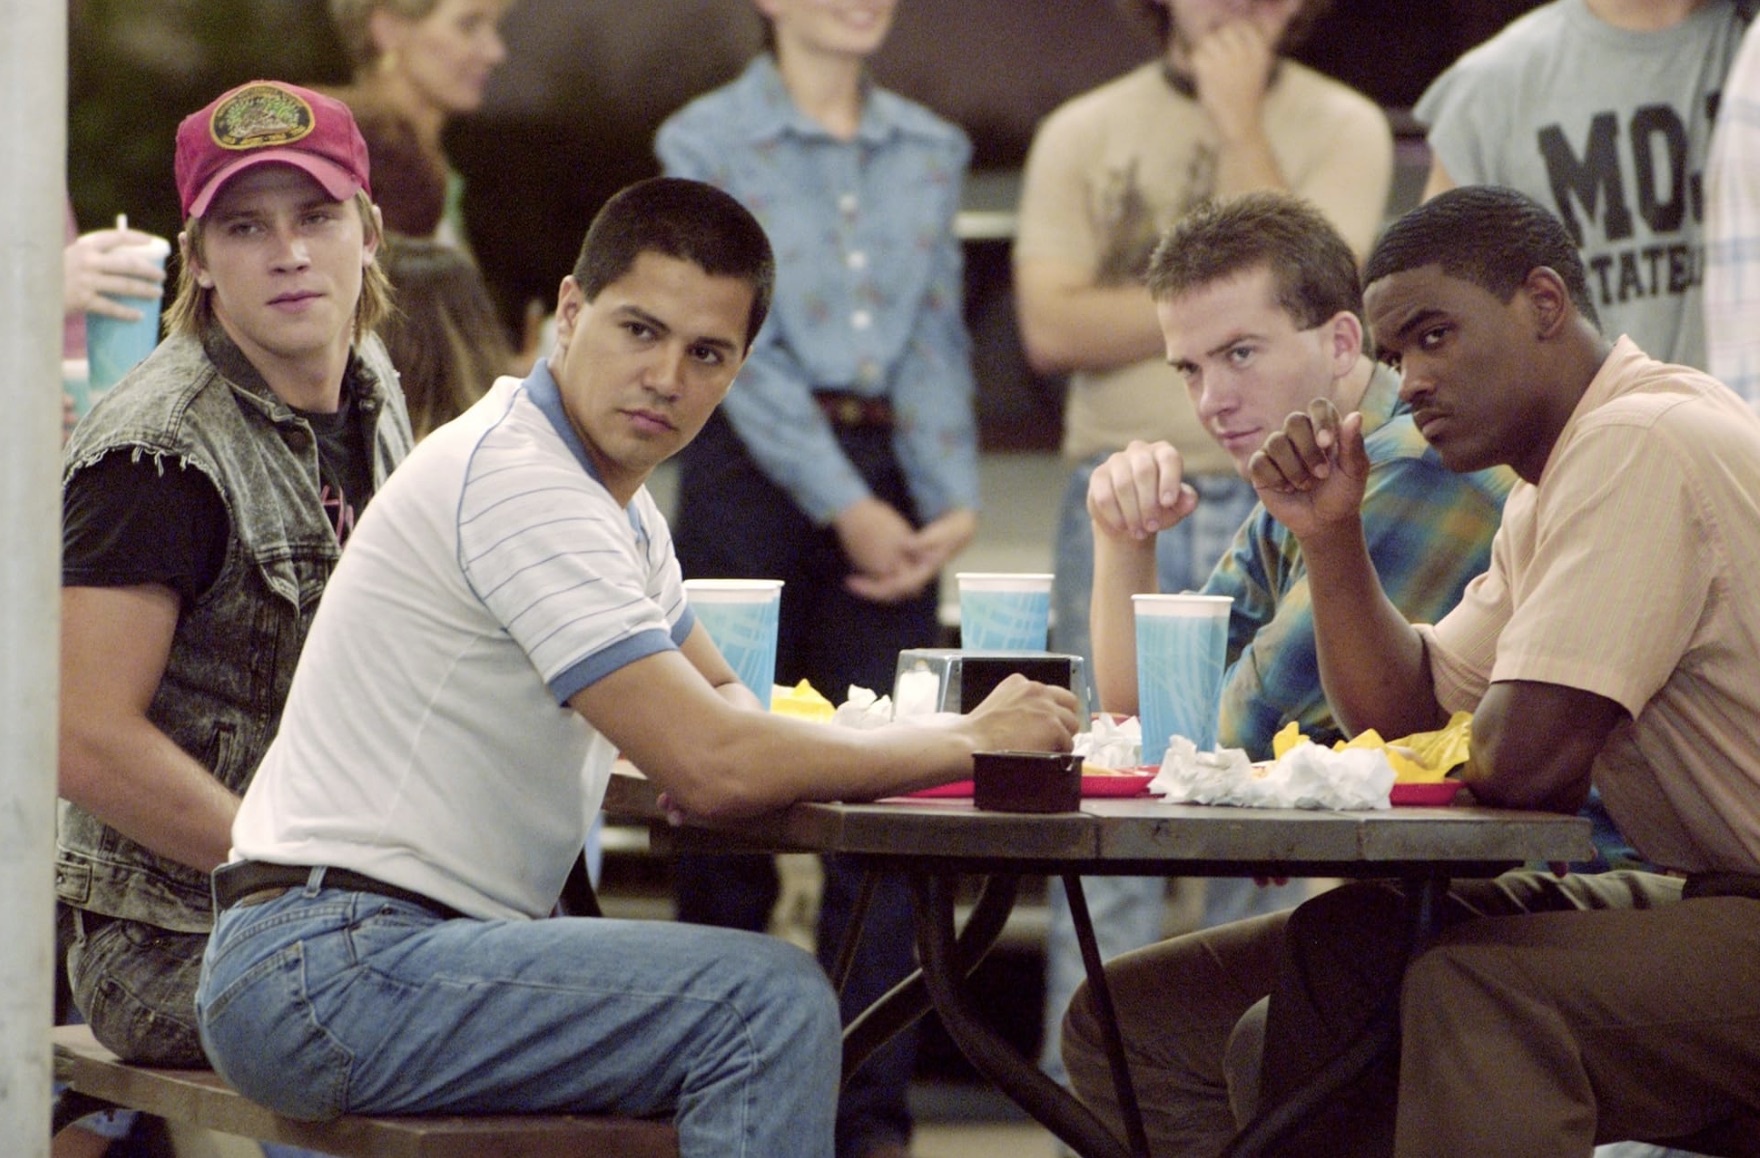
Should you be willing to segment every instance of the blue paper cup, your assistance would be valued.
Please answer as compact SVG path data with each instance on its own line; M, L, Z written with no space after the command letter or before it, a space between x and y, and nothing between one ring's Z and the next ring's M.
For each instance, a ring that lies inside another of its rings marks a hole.
M1227 634L1232 598L1225 596L1139 594L1133 597L1143 764L1160 765L1172 734L1189 738L1200 751L1214 750L1227 645Z
M959 598L960 638L962 650L1003 651L1043 651L1047 647L1051 576L1047 573L984 573L962 572L957 575Z
M79 410L82 417L92 403L150 354L160 340L160 298L119 297L114 299L117 303L139 311L141 316L137 321L127 322L91 312L86 313L87 350L89 373L86 405ZM133 247L163 268L170 244L161 238L153 238L152 242Z
M692 579L684 583L689 604L719 650L746 687L768 708L774 684L778 626L782 581L761 579Z

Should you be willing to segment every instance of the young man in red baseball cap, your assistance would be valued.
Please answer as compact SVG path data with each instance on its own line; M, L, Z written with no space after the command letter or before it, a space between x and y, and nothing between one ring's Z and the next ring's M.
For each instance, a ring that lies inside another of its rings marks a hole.
M74 999L99 1040L126 1059L157 1065L205 1066L191 1001L212 915L208 872L226 859L236 805L273 733L311 617L358 512L411 445L409 426L394 372L373 329L389 309L389 288L375 260L382 229L370 196L367 149L346 105L309 90L275 81L255 81L229 91L180 124L175 172L184 218L176 292L163 343L94 408L67 445L65 475L57 888Z

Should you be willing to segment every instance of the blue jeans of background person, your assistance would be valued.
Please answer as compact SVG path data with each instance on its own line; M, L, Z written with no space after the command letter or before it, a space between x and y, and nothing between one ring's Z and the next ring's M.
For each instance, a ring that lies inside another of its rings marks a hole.
M827 1158L831 1154L841 1038L835 1000L817 963L780 939L658 922L566 917L532 921L439 919L420 906L371 894L323 887L320 878L262 904L229 908L218 916L197 995L203 1042L217 1070L247 1096L293 1118L322 1119L345 1113L501 1113L575 1111L674 1118L682 1155L691 1158Z
M73 999L65 961L77 942L82 953L93 951L84 930L95 922L64 904L57 904L57 1024L76 1024L85 1020ZM193 1005L181 1018L166 1019L163 1012L173 1000L167 993L134 993L113 979L98 984L109 1009L126 1011L126 1016L137 1018L140 1025L181 1026L176 1032L196 1033ZM102 1112L80 1120L77 1125L88 1132L117 1142L138 1137L137 1129L144 1116L127 1109ZM207 939L167 934L150 939L156 951L166 945L181 945L191 953L190 962L199 967L199 954ZM132 923L106 922L110 935L124 946L141 941L149 927ZM326 1158L320 1152L274 1143L262 1143L265 1158ZM184 1003L195 982L193 971L186 976L179 968L166 974L166 980L179 984ZM126 1154L135 1149L129 1142L111 1146L111 1152ZM56 1094L64 1087L56 1083ZM108 976L99 968L98 976Z
M1188 479L1200 495L1199 505L1185 521L1156 537L1157 569L1162 592L1201 589L1258 500L1251 485L1236 475L1207 475ZM1072 474L1059 511L1054 560L1052 648L1058 652L1082 655L1092 667L1089 608L1093 579L1093 536L1085 501L1090 477L1107 454L1099 454L1079 465ZM1162 877L1087 877L1082 882L1103 959L1161 940L1167 883ZM1076 987L1085 976L1062 883L1052 881L1047 889L1050 908L1046 947L1043 1070L1065 1086L1069 1083L1059 1052L1062 1016ZM1249 880L1215 879L1205 882L1205 925L1290 907L1306 897L1301 884L1262 889Z
M55 916L54 1025L80 1024L85 1019L73 1002L66 966L66 959L73 941L78 936L73 910L57 901ZM88 1132L114 1141L128 1135L138 1116L134 1110L108 1110L79 1120L78 1126ZM52 1094L58 1099L65 1086L57 1081L52 1086Z
M676 551L685 577L755 577L783 579L778 631L777 680L788 686L805 679L835 704L844 701L851 684L889 695L900 650L936 644L938 585L932 581L920 595L895 603L875 603L852 594L844 584L852 569L832 528L816 526L752 461L725 418L717 412L680 457L678 511L672 521ZM906 1097L915 1062L917 1033L907 1029L850 1076L840 1099L836 1134L838 1158L857 1158L876 1146L908 1143L913 1125ZM766 930L779 887L770 856L686 856L676 862L677 915L681 921L756 931ZM862 941L840 1000L848 1021L915 968L912 904L902 876L882 876L864 922ZM905 478L892 449L892 431L871 427L836 431L843 451L876 496L916 521ZM822 962L832 963L847 929L862 872L842 858L826 857L816 945Z

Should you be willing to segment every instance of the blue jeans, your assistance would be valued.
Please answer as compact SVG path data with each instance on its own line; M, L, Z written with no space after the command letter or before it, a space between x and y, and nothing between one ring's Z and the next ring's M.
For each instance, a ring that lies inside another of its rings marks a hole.
M698 1158L830 1157L840 1064L840 1028L835 997L814 959L781 940L723 930L600 918L557 918L531 921L441 920L416 904L321 886L311 882L262 904L233 907L219 914L196 992L202 1040L218 1072L247 1096L293 1118L320 1120L346 1113L445 1113L598 1112L673 1118L683 1155Z
M677 914L680 922L756 932L766 929L781 886L770 856L690 854L676 858ZM916 1058L917 1028L913 1025L876 1052L845 1083L838 1103L836 1136L838 1158L858 1158L879 1144L907 1144L913 1129L907 1094ZM908 886L902 874L882 873L862 927L862 939L840 997L841 1016L847 1024L915 968L915 928ZM835 855L822 857L824 874L816 938L817 957L827 974L833 969L852 920L865 870L857 863Z
M1171 592L1201 588L1258 501L1248 481L1229 474L1190 479L1201 499L1195 511L1175 528L1158 534L1156 547L1160 590ZM1089 607L1093 577L1093 538L1085 503L1090 476L1107 455L1099 454L1081 464L1073 472L1059 511L1054 561L1052 646L1055 651L1083 656L1091 666ZM1089 877L1082 882L1103 959L1161 940L1166 891L1165 879L1140 877ZM1059 1052L1062 1016L1075 989L1085 976L1062 884L1053 881L1049 887L1050 912L1046 946L1043 1070L1065 1086L1069 1083ZM1252 880L1216 879L1206 882L1205 925L1292 907L1307 895L1300 885L1260 889Z

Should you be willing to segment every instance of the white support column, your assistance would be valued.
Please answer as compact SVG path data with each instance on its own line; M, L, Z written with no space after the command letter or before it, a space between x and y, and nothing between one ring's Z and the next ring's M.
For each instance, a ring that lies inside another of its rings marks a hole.
M0 201L0 565L0 1044L0 1146L22 1158L44 1158L48 1153L50 1074L47 1034L52 1003L53 911L52 891L58 662L59 568L60 353L67 105L67 0L0 0L0 145L0 171L6 174L7 193Z

